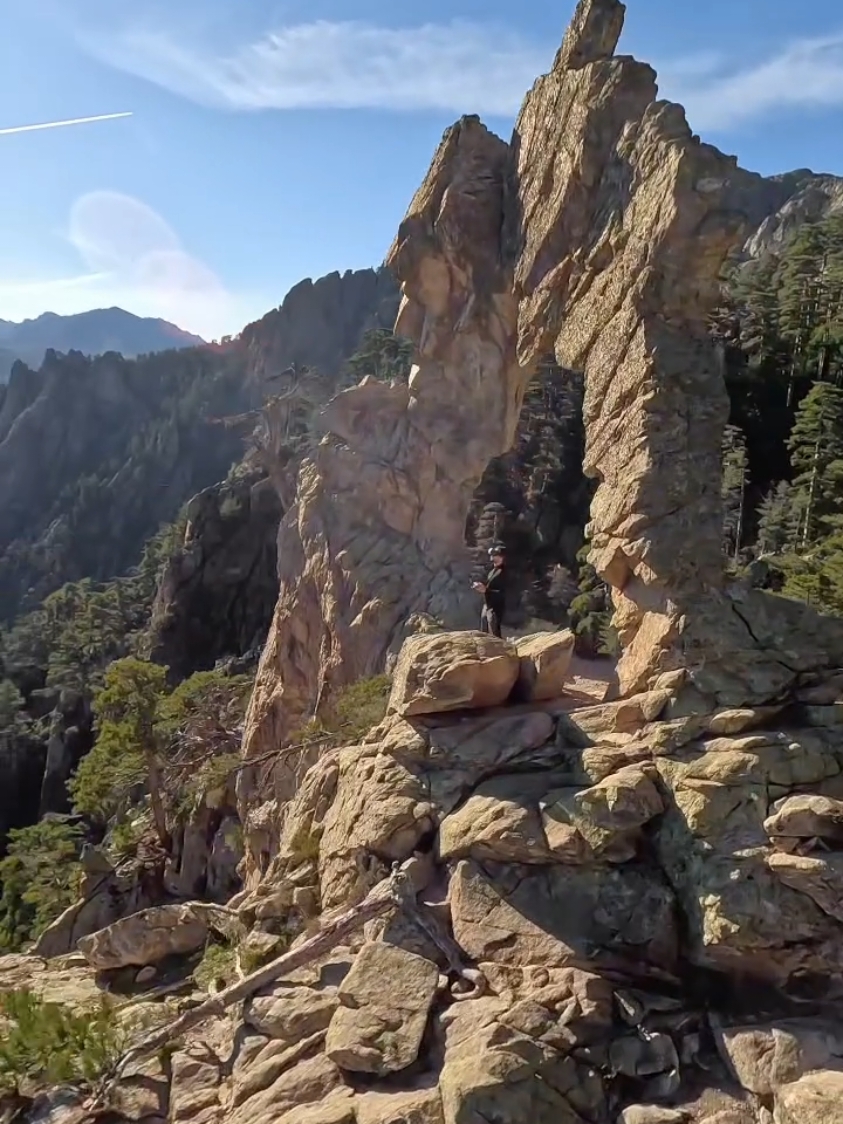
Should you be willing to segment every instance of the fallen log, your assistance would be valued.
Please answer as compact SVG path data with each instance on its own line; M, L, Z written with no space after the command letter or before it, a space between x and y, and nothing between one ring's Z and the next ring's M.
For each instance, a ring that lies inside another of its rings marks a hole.
M415 897L413 886L413 871L417 860L409 859L401 867L395 868L387 878L374 887L362 902L332 919L327 919L321 931L294 949L287 952L151 1033L130 1048L120 1059L114 1072L116 1076L138 1057L161 1049L209 1017L222 1015L232 1005L251 996L283 976L306 965L338 945L347 937L371 920Z

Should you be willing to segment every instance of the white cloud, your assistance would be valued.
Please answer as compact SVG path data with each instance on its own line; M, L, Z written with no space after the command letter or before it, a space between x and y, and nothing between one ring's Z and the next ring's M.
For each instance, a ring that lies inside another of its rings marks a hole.
M138 315L160 317L208 339L238 332L248 320L266 310L260 301L257 308L231 294L209 267L185 250L175 232L158 213L135 197L109 191L96 191L85 194L75 201L70 213L67 236L78 253L82 270L67 277L30 279L0 276L0 317L16 321L38 315L47 309L65 315L114 304Z
M357 21L335 22L321 20L278 28L227 51L216 50L194 37L137 27L113 33L91 31L80 36L84 46L101 60L205 106L238 110L317 108L377 108L404 111L426 109L514 116L535 77L548 68L557 44L531 42L513 30L471 23L429 24L413 28L387 28ZM843 36L842 32L786 44L773 57L747 65L709 54L663 62L659 82L664 95L685 104L695 129L719 132L780 110L843 106Z
M662 68L660 75L660 86L665 96L682 103L686 108L689 120L696 131L723 132L754 120L787 110L808 111L843 107L843 31L827 36L794 41L767 59L744 67L730 66L728 60L711 56L677 61Z
M177 41L165 32L136 29L109 35L99 32L82 35L82 43L99 59L203 105L240 110L315 108L376 108L403 111L426 109L460 113L516 114L526 90L551 61L556 45L529 43L512 31L465 22L394 29L364 23L319 21L280 28L227 54Z

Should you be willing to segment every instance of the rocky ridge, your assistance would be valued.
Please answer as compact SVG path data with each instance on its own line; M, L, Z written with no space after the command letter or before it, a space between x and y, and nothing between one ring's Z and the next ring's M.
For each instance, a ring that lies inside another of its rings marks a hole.
M510 144L493 135L475 118L465 118L448 130L387 258L403 287L396 331L418 343L410 385L364 383L335 397L322 413L326 438L302 468L297 500L281 524L280 596L258 678L245 743L246 756L266 754L328 691L380 669L424 615L464 628L472 613L463 531L471 496L489 459L510 448L526 386L543 355L585 374L585 472L599 482L591 511L592 562L611 586L624 654L619 671L622 692L641 691L660 673L687 665L704 691L721 704L761 703L780 696L802 671L838 665L843 629L750 592L725 588L721 560L720 444L728 407L725 388L707 326L724 262L769 221L768 238L785 226L788 200L800 214L812 189L797 176L764 181L692 134L681 108L659 100L651 67L614 53L623 22L623 6L610 0L581 5L550 73L539 79L525 101ZM784 629L790 656L771 655Z
M208 423L258 407L271 389L269 378L293 364L315 366L327 377L337 379L367 329L392 323L398 299L395 283L384 271L359 270L303 282L293 288L279 307L245 329L238 340L128 360L112 352L92 360L75 351L63 356L51 350L38 371L17 364L7 387L0 387L0 614L10 619L65 582L85 577L106 581L136 563L144 543L197 492L216 485L243 455L242 435ZM52 452L46 462L35 454L45 447Z
M467 118L448 133L391 252L405 292L397 325L419 343L410 386L362 383L325 407L326 438L302 467L297 498L281 525L281 593L253 702L239 787L250 859L248 887L227 904L246 946L298 953L297 968L276 980L268 968L224 1011L223 997L161 1057L141 1054L95 1101L30 1105L38 1119L273 1121L290 1124L832 1124L843 1119L843 1028L837 1012L843 975L840 902L843 624L776 597L725 582L719 558L718 455L725 396L704 325L721 263L764 219L768 187L692 136L679 109L658 101L651 69L614 53L624 12L616 0L582 0L553 69L529 94L511 146ZM431 616L457 623L466 606L461 530L477 474L511 440L525 384L548 347L564 365L585 370L587 466L600 480L592 515L593 560L612 586L624 652L615 684L594 684L571 661L571 637L555 633L511 643L464 630L440 631ZM261 759L326 691L380 668L392 656L392 692L385 721L358 745L328 751L301 777L284 757L269 792L260 787ZM179 905L165 913L144 911L90 936L80 946L92 970L146 969L195 948L226 917ZM404 871L403 893L358 930L346 922ZM0 977L21 978L22 960L0 961Z
M275 1120L287 1124L559 1124L832 1124L843 1119L843 1026L838 1015L843 969L838 861L843 830L843 745L830 685L805 686L791 708L690 709L683 700L686 672L664 674L649 691L612 702L571 663L572 637L562 632L512 643L469 632L421 635L406 642L396 666L387 717L363 744L328 753L309 771L289 809L285 830L257 888L234 897L222 915L198 904L140 912L78 942L86 960L54 961L35 986L88 994L90 970L155 972L151 967L201 946L210 927L237 927L248 944L300 951L297 970L255 987L178 1039L170 1067L141 1052L95 1102L76 1100L75 1121L116 1111L121 1119ZM412 865L408 896L310 958L306 950L387 881L392 863ZM0 959L0 984L21 976L21 958Z
M87 355L100 355L114 350L128 357L155 352L200 345L205 341L162 319L139 317L117 307L64 316L48 312L36 318L17 323L0 320L0 385L5 383L16 360L38 369L49 349L61 352L79 351Z

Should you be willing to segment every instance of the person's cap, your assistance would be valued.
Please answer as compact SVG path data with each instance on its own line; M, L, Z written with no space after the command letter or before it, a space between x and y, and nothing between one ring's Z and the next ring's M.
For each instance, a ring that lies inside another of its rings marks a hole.
M498 555L506 555L506 548L504 544L500 543L495 543L489 548L488 552L489 556Z

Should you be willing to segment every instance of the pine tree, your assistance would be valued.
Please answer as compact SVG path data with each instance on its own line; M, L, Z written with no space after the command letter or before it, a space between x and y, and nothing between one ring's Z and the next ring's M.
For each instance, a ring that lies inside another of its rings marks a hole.
M819 223L807 225L800 230L782 257L778 275L778 296L780 307L780 330L791 351L790 383L792 399L794 387L800 379L812 378L821 381L829 381L840 376L840 341L843 328L841 321L841 307L843 303L843 216L834 215Z
M723 531L724 551L737 559L742 546L745 514L746 494L748 479L748 456L745 436L740 428L732 425L726 425L722 446L722 473L721 492L724 509L724 527Z
M776 273L779 261L772 255L768 255L757 262L751 263L736 274L732 286L733 298L739 309L739 344L753 360L757 367L776 355L781 346L781 335L779 327L779 308Z
M798 409L789 443L794 479L794 499L801 513L798 541L799 548L804 549L817 541L832 524L834 516L840 515L843 504L843 391L835 385L821 382L815 384Z
M357 351L348 361L349 382L356 383L366 376L371 376L381 381L389 381L394 378L405 379L409 376L415 350L413 342L398 336L389 329L373 329L366 332Z
M609 587L601 578L588 560L590 546L587 542L578 553L577 558L580 567L578 584L579 592L570 604L570 624L575 635L577 653L586 658L593 658L606 653L608 632L612 613Z
M759 506L759 515L757 549L759 554L780 554L795 545L800 511L794 505L793 489L788 481L780 481L769 490Z

